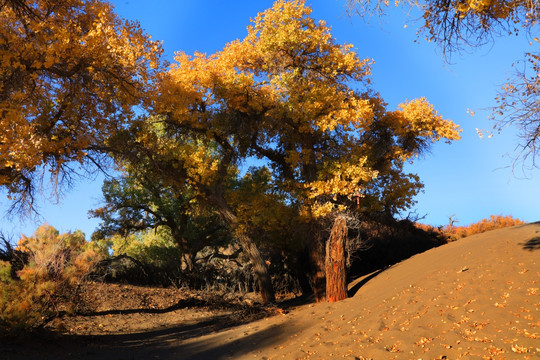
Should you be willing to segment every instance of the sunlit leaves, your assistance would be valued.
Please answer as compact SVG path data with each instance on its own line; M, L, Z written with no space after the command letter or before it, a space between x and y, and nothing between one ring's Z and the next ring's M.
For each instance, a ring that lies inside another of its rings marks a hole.
M419 98L399 105L400 113L394 113L400 123L401 131L404 131L403 135L420 139L430 139L432 143L445 138L447 141L460 139L460 128L454 123L444 119L442 117L425 98ZM418 155L414 151L412 155Z
M6 2L0 6L0 116L0 185L6 186L16 197L23 198L33 190L37 169L45 165L50 171L53 178L59 177L69 162L86 163L90 153L103 145L107 137L134 115L133 107L141 104L153 76L151 68L157 68L161 49L159 43L151 41L148 35L144 34L137 23L124 21L117 17L109 4L99 1L62 0L53 2L47 1L31 2L25 12L11 7L17 2Z
M528 37L531 49L514 63L515 74L508 79L508 83L503 86L501 94L496 98L497 106L493 108L494 128L500 130L509 125L517 126L520 138L517 154L514 158L538 167L537 158L540 147L540 99L540 58L536 33L540 24L540 9L538 0L452 0L448 1L434 0L397 0L393 1L373 0L347 0L348 12L365 16L375 13L382 16L390 5L411 7L419 9L422 16L418 34L440 45L445 56L450 56L454 53L491 43L498 36L510 36L525 33Z
M242 161L249 156L256 156L267 161L280 188L309 213L322 217L337 206L342 207L355 194L362 195L377 176L386 174L391 167L398 174L399 163L419 154L432 142L443 139L454 140L460 138L456 124L442 118L425 99L417 99L401 105L397 111L387 113L376 95L357 92L358 87L369 89L371 60L359 58L352 44L339 44L324 21L317 21L310 16L312 10L302 1L276 1L271 8L257 15L248 28L248 35L242 40L231 41L222 51L209 55L196 53L193 57L178 52L175 63L168 74L162 78L160 96L156 101L158 110L166 115L165 123L170 132L190 131L197 137L203 135L217 144L217 153L235 151L232 158ZM401 197L409 198L417 192L407 176L401 175L410 192L399 192ZM392 129L389 138L379 138L377 127L383 122ZM187 174L188 182L195 178L195 174ZM212 169L211 164L201 164L205 169ZM197 157L196 152L192 152L194 165ZM203 182L201 177L194 182Z

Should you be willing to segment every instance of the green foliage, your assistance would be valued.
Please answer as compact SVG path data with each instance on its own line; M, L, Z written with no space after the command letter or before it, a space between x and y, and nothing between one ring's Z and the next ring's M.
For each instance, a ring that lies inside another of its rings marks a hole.
M179 188L168 185L161 179L156 179L147 165L142 161L136 164L125 165L121 178L105 182L102 188L105 202L104 206L91 212L92 216L100 218L102 222L99 229L92 237L100 243L110 241L107 252L111 251L116 255L125 254L150 264L161 259L166 263L172 260L167 258L168 254L177 259L183 256L190 269L196 254L205 247L225 245L231 241L229 230L219 221L218 217L210 208L202 206L189 186Z
M95 241L104 245L112 256L127 255L145 264L160 267L179 267L181 263L182 252L174 241L168 229L161 227L154 230L148 230L141 232L130 234L126 236L114 235L106 239Z
M196 254L190 265L186 256L177 245L167 227L160 227L155 230L148 230L123 236L115 235L102 239L95 239L91 242L93 247L108 255L96 268L96 275L103 275L106 281L144 285L154 285L184 287L195 289L209 288L234 291L247 288L253 280L249 273L250 269L249 262L238 254L235 247L214 247L208 246Z
M28 261L21 270L17 271L14 278L9 262L0 262L0 283L1 287L0 300L0 335L14 334L41 326L56 316L61 310L68 311L74 310L77 305L77 290L84 278L90 271L99 258L96 252L88 246L81 231L73 233L60 234L56 229L46 223L38 228L34 234L29 237L24 236L19 240L17 250L28 255Z

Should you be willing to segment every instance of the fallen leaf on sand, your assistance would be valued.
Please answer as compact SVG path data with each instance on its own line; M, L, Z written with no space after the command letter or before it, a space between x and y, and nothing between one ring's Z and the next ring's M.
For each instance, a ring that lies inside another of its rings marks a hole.
M513 352L521 354L527 353L528 351L529 350L525 347L518 346L517 344L511 346Z
M420 340L415 343L416 346L423 347L432 342L433 340L433 338L431 338L421 337Z

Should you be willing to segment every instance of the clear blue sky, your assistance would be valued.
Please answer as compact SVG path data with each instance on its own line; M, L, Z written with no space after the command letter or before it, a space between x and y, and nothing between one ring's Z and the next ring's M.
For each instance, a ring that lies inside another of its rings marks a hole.
M313 0L306 2L313 7L313 17L325 20L332 28L332 33L340 43L353 43L360 57L374 59L373 72L373 86L393 108L404 100L425 96L445 118L451 119L463 127L462 140L450 144L436 144L428 155L418 160L407 169L418 174L425 185L424 192L417 199L416 213L426 216L423 222L435 225L445 225L452 214L462 226L493 214L509 214L529 222L540 220L540 169L523 174L520 168L512 170L512 157L517 141L515 129L509 128L489 139L479 139L475 129L491 129L487 108L495 105L494 99L500 87L512 72L512 63L522 58L529 45L524 37L497 38L495 43L468 54L454 56L451 64L444 63L442 55L435 44L424 41L415 44L417 26L399 8L383 19L373 18L368 22L358 17L348 17L344 10L345 0ZM140 21L141 25L154 39L163 40L166 58L172 60L175 51L212 53L221 49L227 42L244 37L251 18L272 5L272 1L162 0L113 0L118 15L128 19ZM38 200L42 218L32 220L4 219L0 225L1 230L18 238L20 233L31 234L40 223L46 221L62 231L81 229L89 237L99 223L94 219L88 219L87 211L100 205L102 177L92 181L81 181L61 199L57 205L45 198ZM0 205L7 208L7 199L3 195ZM476 112L475 116L468 115L467 108Z

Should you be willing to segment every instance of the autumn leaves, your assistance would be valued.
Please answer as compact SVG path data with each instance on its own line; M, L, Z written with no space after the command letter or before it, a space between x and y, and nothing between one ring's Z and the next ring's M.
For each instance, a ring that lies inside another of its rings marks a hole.
M20 9L17 1L2 3L0 10L0 114L0 185L8 187L14 198L26 206L30 204L43 167L49 170L54 180L70 176L70 162L89 163L96 151L117 128L130 121L133 116L133 107L140 104L159 59L161 51L159 43L153 42L135 23L122 21L107 3L96 1L63 0L59 1L35 1Z
M260 279L268 278L264 263L248 236L250 220L241 216L255 212L243 211L226 183L238 173L238 168L257 157L265 164L274 190L280 197L265 192L248 202L253 205L275 203L274 208L289 208L300 222L314 224L336 211L384 211L391 214L411 203L421 184L416 176L403 172L403 163L425 151L434 141L459 139L459 129L453 122L443 119L424 98L406 102L393 111L387 111L385 102L369 87L371 59L360 59L351 44L339 44L324 21L317 21L310 16L312 10L302 1L276 1L273 6L255 17L245 39L232 41L214 55L178 53L172 66L167 70L160 65L161 48L134 23L120 21L108 4L97 1L62 0L54 3L39 0L22 13L5 4L1 9L3 36L0 40L0 56L2 69L0 143L0 184L9 188L14 198L30 206L39 169L47 168L56 180L73 175L70 163L103 165L98 156L106 155L113 158L122 172L144 174L146 180L172 187L179 197L188 190L195 201L211 206L233 230L254 263ZM268 286L268 298L273 298L269 281L262 280L260 287ZM361 195L369 198L359 206Z
M166 126L178 132L189 129L235 151L234 158L241 162L249 156L255 156L265 160L273 167L286 191L303 204L306 212L316 216L323 216L336 207L325 198L346 197L359 191L385 169L373 167L372 145L363 140L370 135L374 122L384 122L390 137L387 141L387 162L403 162L423 151L426 142L459 139L459 130L455 124L442 118L424 98L402 104L397 111L387 112L377 94L367 95L359 91L356 86L368 87L371 59L360 60L350 44L338 44L326 24L310 17L311 9L300 1L277 1L271 9L259 14L248 28L246 39L231 42L221 51L213 55L196 54L192 57L180 52L168 74L164 76L156 109L164 111L167 115Z

